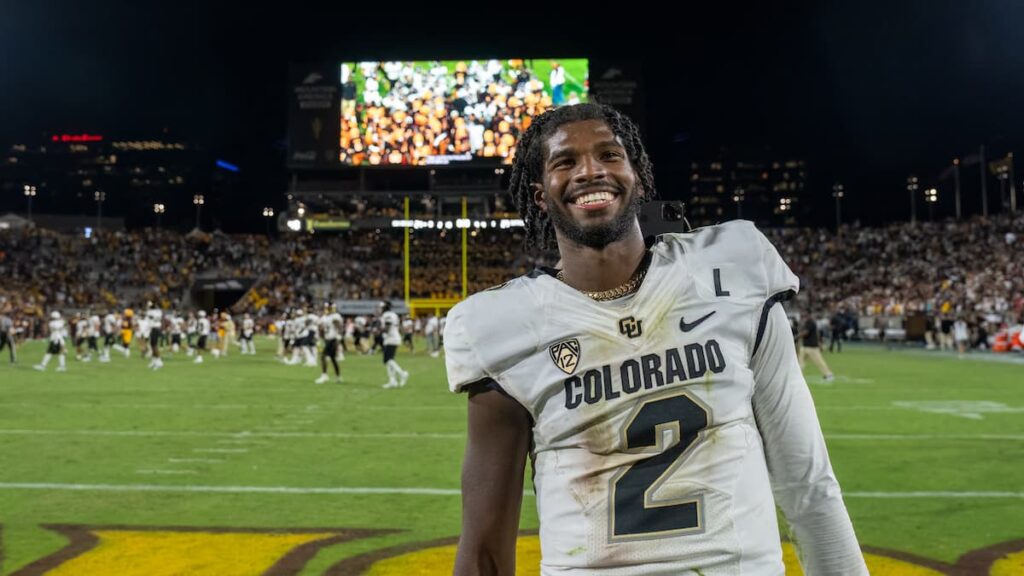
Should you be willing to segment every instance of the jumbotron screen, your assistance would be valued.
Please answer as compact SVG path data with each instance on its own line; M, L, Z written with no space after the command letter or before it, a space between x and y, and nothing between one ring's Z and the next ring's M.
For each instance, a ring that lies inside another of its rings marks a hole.
M340 162L350 166L377 165L429 166L476 161L511 164L519 138L536 116L553 107L588 101L588 59L545 59L362 62L341 63Z

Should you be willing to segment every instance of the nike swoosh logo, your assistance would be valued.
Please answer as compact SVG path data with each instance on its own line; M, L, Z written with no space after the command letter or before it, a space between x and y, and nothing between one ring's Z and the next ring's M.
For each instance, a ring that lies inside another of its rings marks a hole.
M692 330L702 323L717 312L713 310L704 316L695 321L691 323L686 323L684 318L680 317L679 327L682 332L688 332Z

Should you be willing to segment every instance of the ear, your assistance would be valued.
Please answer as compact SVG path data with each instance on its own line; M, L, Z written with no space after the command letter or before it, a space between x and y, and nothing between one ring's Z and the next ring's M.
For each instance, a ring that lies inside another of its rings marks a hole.
M543 212L547 213L547 208L543 185L539 183L530 183L530 186L533 191L534 197L534 202Z

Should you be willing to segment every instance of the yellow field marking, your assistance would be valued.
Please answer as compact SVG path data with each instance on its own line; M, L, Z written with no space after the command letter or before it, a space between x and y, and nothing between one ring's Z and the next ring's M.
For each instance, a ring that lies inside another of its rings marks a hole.
M439 576L451 574L456 552L456 544L425 549L377 561L367 571L366 576ZM865 559L871 574L875 576L943 576L940 572L898 560L865 553ZM517 540L517 563L516 576L539 576L540 551L539 538L535 536L523 536ZM783 543L783 552L787 576L802 576L803 572L799 565L794 547L788 543ZM1004 573L992 573L992 576L1007 576L1021 573L1010 570Z
M998 560L994 563L990 572L990 576L1018 576L1024 573L1024 551L1019 551L1010 554Z
M93 534L99 538L97 546L63 563L47 573L48 576L95 576L116 574L120 576L176 576L184 574L195 576L247 576L264 573L285 555L297 547L318 540L335 536L331 533L280 534L175 532L165 531L95 530Z

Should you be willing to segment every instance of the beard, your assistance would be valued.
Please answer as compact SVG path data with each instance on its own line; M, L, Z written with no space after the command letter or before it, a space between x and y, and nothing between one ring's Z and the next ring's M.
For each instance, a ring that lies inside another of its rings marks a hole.
M631 193L628 201L610 221L594 224L585 224L575 220L559 203L549 203L554 209L547 211L555 229L565 238L577 244L594 249L601 249L627 235L634 225L639 209L643 202L643 197L637 186Z

